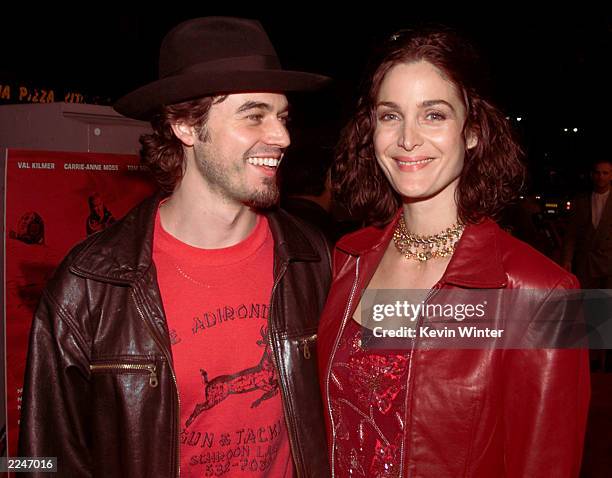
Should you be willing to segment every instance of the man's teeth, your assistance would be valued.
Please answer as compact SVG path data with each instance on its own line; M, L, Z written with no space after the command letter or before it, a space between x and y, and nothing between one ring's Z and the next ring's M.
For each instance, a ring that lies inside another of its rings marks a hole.
M411 161L407 162L399 161L397 162L401 165L414 165L427 163L433 161L434 158L427 158L427 159L415 161Z
M273 167L277 167L279 163L279 160L275 158L260 158L250 157L246 159L249 164L260 166L264 166L262 165Z

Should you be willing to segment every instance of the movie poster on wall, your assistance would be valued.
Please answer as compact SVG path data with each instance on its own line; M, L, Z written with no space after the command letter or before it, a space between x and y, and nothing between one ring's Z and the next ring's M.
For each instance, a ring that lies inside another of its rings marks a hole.
M69 250L88 236L109 227L154 190L152 181L139 164L137 156L133 155L90 153L73 153L19 150L8 150L6 159L5 208L5 361L8 455L16 457L19 417L25 364L31 320L46 281Z

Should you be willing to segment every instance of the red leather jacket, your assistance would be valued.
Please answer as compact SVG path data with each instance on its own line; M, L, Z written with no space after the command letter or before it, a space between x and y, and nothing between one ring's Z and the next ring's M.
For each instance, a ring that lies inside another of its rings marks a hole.
M579 472L590 391L588 355L584 349L462 350L426 350L421 348L412 351L408 380L401 477L488 477L577 477ZM578 288L576 279L533 249L502 231L492 220L467 227L437 288L520 289L541 289ZM384 229L370 227L344 237L336 246L334 260L334 278L319 327L319 362L320 380L326 412L326 420L332 476L343 477L335 462L336 437L330 403L330 370L343 328L351 318L392 237L395 220Z

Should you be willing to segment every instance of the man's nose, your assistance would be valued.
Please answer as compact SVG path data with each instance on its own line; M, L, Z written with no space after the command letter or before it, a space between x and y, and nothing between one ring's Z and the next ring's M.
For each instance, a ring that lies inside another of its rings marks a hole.
M282 120L278 119L272 120L267 129L266 142L268 144L277 146L281 148L287 148L290 144L290 136L285 124Z

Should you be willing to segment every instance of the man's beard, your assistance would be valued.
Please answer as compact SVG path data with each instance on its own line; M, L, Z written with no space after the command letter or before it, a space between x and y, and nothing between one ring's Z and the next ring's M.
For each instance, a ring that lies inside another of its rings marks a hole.
M242 167L233 163L229 165L224 161L212 161L207 159L207 151L197 148L195 151L195 162L199 171L214 190L227 199L239 202L249 207L256 209L265 209L277 204L279 197L279 188L276 180L277 176L265 178L263 178L259 187L250 190L248 186L240 183L239 178L241 178L246 162L246 158Z
M279 196L279 188L276 179L276 175L272 178L267 178L263 180L265 188L254 191L248 199L241 201L246 205L254 209L264 209L272 207L278 202Z

